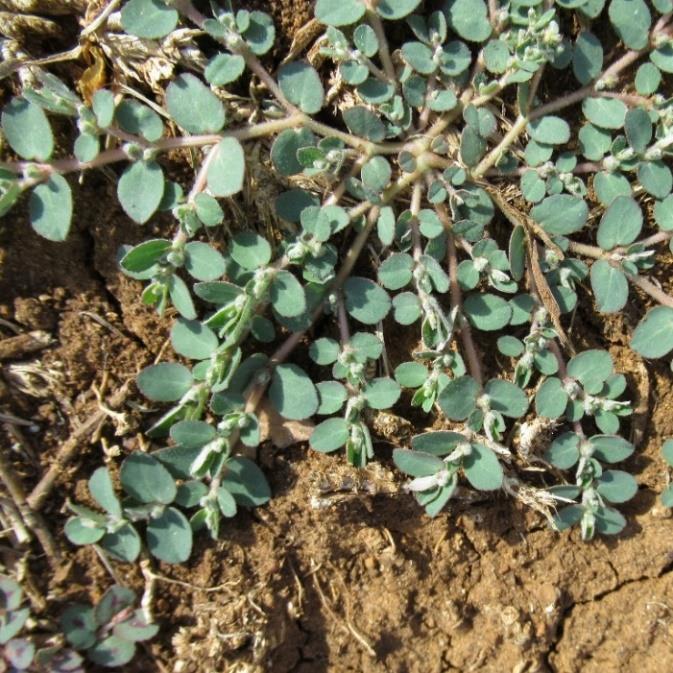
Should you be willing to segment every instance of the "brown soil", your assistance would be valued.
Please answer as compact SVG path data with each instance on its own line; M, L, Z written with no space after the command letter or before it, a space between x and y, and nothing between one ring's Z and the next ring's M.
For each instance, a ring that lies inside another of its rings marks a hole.
M577 532L555 534L540 515L502 497L470 503L460 501L431 521L400 488L401 478L389 470L388 443L380 439L381 462L360 475L343 466L343 460L310 452L304 445L282 450L264 446L259 459L275 494L268 506L240 515L225 528L217 544L200 535L189 565L159 567L152 605L162 630L126 670L148 672L203 673L213 671L455 673L473 671L501 673L646 673L669 670L673 649L673 520L656 499L666 480L660 453L662 438L673 434L673 386L665 363L643 363L624 345L645 304L635 300L624 316L603 321L588 307L575 318L578 339L609 348L629 378L631 393L641 406L633 431L640 447L629 465L641 484L637 497L623 509L630 522L622 537L582 543ZM46 330L54 341L47 349L2 362L0 410L31 421L36 428L5 425L4 434L27 490L36 483L66 438L99 407L94 388L107 378L107 391L113 391L162 352L170 320L161 320L140 304L137 284L120 275L114 257L119 244L139 242L149 232L130 223L118 206L112 183L101 174L88 174L82 186L72 183L79 206L72 234L65 244L50 244L32 233L22 206L0 224L0 317L24 330ZM123 407L125 427L112 417L92 443L83 442L45 510L52 531L61 541L65 498L86 498L84 483L93 468L139 445L149 409L134 390ZM54 617L69 600L98 598L111 579L91 549L74 550L65 543L68 560L50 580L38 552L28 558L26 581L34 608L40 616ZM306 19L306 2L279 0L271 5L286 41ZM138 567L117 566L116 571L140 594L146 583ZM13 564L12 550L0 548L5 565ZM1 337L13 336L3 323Z

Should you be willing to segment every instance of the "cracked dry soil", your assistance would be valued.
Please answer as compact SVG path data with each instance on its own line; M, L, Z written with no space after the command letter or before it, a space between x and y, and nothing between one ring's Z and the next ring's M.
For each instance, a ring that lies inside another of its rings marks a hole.
M152 604L161 632L138 656L128 671L319 673L323 672L482 673L651 673L673 669L673 519L655 500L664 485L665 471L659 452L662 437L673 435L673 393L671 375L664 363L639 363L627 347L629 332L646 305L638 299L624 315L604 321L594 313L586 292L577 320L583 324L582 345L609 348L628 377L633 397L640 400L639 447L627 468L636 474L641 490L624 511L630 521L622 537L581 544L577 531L558 536L539 515L499 496L469 505L459 502L432 521L400 489L400 477L390 472L390 444L381 439L377 448L383 462L357 477L334 458L309 452L304 444L285 449L264 446L259 455L275 496L267 507L237 516L215 544L201 536L189 565L158 568L170 581L157 581ZM0 225L0 316L26 329L44 329L54 338L50 348L3 362L0 397L3 410L35 421L37 432L5 433L2 441L21 442L29 454L15 465L28 487L32 486L50 463L60 443L98 407L92 389L107 374L110 392L155 358L165 346L170 320L160 320L140 303L137 284L119 274L114 260L117 247L167 230L169 221L158 219L153 231L130 224L118 206L113 183L102 174L89 174L76 189L77 213L72 235L65 244L52 244L36 237L25 220L25 205ZM127 431L118 437L112 420L91 443L82 443L77 460L66 472L45 511L54 533L61 537L66 497L86 501L86 477L105 459L141 446L151 407L134 391L123 408ZM29 578L48 601L32 600L39 616L54 617L68 601L97 598L112 581L92 550L67 548L68 561L52 579L39 555L28 560ZM272 2L286 40L309 17L308 2ZM140 594L146 585L138 567L118 567L126 581ZM11 552L2 549L4 563L12 563Z

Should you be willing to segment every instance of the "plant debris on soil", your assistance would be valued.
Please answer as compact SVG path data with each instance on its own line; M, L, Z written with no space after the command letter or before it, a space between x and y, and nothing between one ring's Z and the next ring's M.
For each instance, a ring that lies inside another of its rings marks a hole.
M673 520L656 499L664 486L665 472L659 451L663 439L673 434L673 380L666 362L642 363L626 345L638 312L605 318L581 306L575 318L583 343L609 349L619 369L627 373L631 395L639 405L632 431L639 447L627 468L638 476L639 494L623 509L629 523L621 536L581 544L579 531L556 534L541 515L503 497L455 501L446 512L431 520L402 488L402 478L391 470L391 446L408 446L409 423L378 418L377 452L382 461L359 472L298 443L282 449L267 441L258 457L275 495L268 506L239 515L223 527L218 543L199 536L191 562L181 566L164 566L152 577L134 565L114 567L125 583L148 599L161 631L124 671L199 673L210 671L294 673L346 672L453 673L473 671L524 673L665 672L673 658ZM104 173L86 173L79 185L71 183L79 205L72 233L66 243L50 243L32 232L24 206L0 221L0 406L4 451L14 465L28 494L53 464L58 453L82 424L99 414L95 429L77 440L72 462L63 468L42 512L63 553L54 573L48 572L49 560L33 552L21 558L6 542L0 546L3 566L17 567L37 618L55 619L69 601L98 599L113 581L92 547L72 548L62 535L67 499L87 501L86 480L94 468L144 444L143 434L154 411L132 385L116 409L105 401L165 351L170 322L141 304L137 283L123 276L116 265L116 248L148 236L126 218ZM270 11L279 27L284 50L313 14L309 0L257 1L249 5Z

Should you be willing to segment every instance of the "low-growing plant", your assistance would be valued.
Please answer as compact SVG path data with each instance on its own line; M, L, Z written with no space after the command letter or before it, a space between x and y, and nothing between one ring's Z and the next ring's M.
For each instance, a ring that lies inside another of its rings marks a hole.
M87 659L96 664L107 667L118 667L129 663L136 653L136 643L143 642L154 637L158 630L157 625L148 623L142 609L135 609L136 597L133 591L121 586L116 585L109 588L95 606L76 604L69 606L63 614L60 621L61 628L69 644L76 650L85 652Z
M22 607L23 599L23 590L11 577L1 575L0 581L0 670L12 673L28 672L39 673L84 673L82 657L75 651L57 646L38 647L30 637L18 637L30 616L30 608Z
M75 544L96 544L114 558L133 562L141 551L140 521L149 553L166 562L185 562L192 549L192 530L205 527L217 538L221 518L266 502L271 492L262 472L241 452L260 443L259 407L264 396L283 418L300 422L320 416L309 443L318 452L345 451L347 461L360 468L376 457L371 415L394 406L406 388L413 406L440 416L446 429L419 434L392 455L400 470L413 478L408 487L430 515L438 514L461 485L516 494L523 482L516 428L535 417L555 433L535 458L546 463L546 482L537 484L538 502L557 503L556 528L579 524L583 538L621 532L626 519L608 503L622 503L636 494L636 481L624 471L602 467L626 460L635 448L620 434L633 406L625 397L627 384L605 349L582 350L566 331L581 288L591 289L598 313L622 312L633 288L653 302L632 333L631 346L643 358L668 358L673 350L673 298L648 276L673 238L673 103L663 82L673 70L672 0L515 0L505 3L476 0L316 0L314 17L325 28L304 60L294 57L271 72L261 59L275 46L275 31L269 15L211 1L208 17L189 0L129 0L120 8L122 29L139 40L167 40L181 21L201 30L209 57L205 68L175 75L157 101L102 87L86 100L42 69L2 111L1 127L10 155L0 165L0 213L6 213L26 194L33 229L54 242L67 238L73 210L72 188L65 176L122 163L116 194L127 217L142 226L161 212L173 214L174 233L119 250L121 271L144 284L140 299L163 315L171 307L177 314L170 333L173 350L183 360L152 365L138 374L137 387L149 400L170 405L147 432L152 439L170 438L170 444L150 454L133 453L120 466L121 500L105 467L94 472L88 490L105 514L75 504L65 532ZM263 236L251 227L230 232L222 201L238 196L255 166L250 144L262 142L281 190L272 206L278 237ZM185 186L167 178L165 154L188 147L198 156L194 181ZM418 348L391 370L385 346L416 329ZM71 156L56 145L52 116L70 117L78 129ZM313 365L287 361L306 342ZM224 247L209 241L215 228L228 232ZM252 78L262 86L246 99L245 84Z

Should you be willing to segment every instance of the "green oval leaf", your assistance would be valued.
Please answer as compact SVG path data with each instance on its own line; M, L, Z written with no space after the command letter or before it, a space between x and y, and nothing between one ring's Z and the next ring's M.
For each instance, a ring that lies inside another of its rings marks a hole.
M223 103L198 78L191 74L181 74L170 83L166 91L166 105L169 113L176 123L189 133L202 134L216 133L221 130L225 123L225 113Z
M339 418L332 418L324 421L317 425L313 431L309 441L310 445L313 449L322 453L328 453L336 450L344 446L349 436L349 426L346 420Z
M314 114L321 110L324 100L324 89L320 77L315 69L308 62L298 61L283 65L278 72L278 81L281 89L288 101L297 106L304 112L308 114Z
M665 356L673 349L673 308L660 306L650 310L639 324L633 334L631 345L634 350L644 357L649 358L657 358Z
M475 379L469 376L463 376L452 380L441 390L438 399L438 403L443 412L449 419L458 421L466 419L472 412L475 408L477 398L479 394L479 386Z
M165 182L163 172L159 164L153 161L137 161L126 168L119 181L117 188L117 193L120 203L126 214L138 224L142 224L148 221L158 208L164 194Z
M345 303L348 313L357 320L365 324L372 325L384 319L391 307L391 300L387 292L370 279L355 276L350 278L344 283Z
M477 489L485 491L499 489L502 485L504 474L501 466L495 453L489 448L476 442L471 444L472 451L468 456L463 459L463 468L465 475L472 486Z
M169 504L174 500L177 490L176 484L167 469L155 458L147 454L136 452L127 457L123 462L120 471L120 481L125 491L138 502L149 503Z
M280 364L274 371L268 393L269 399L277 411L284 417L290 420L303 420L315 414L318 408L319 402L317 391L309 376L299 366L292 364Z
M246 168L244 151L239 141L232 137L225 137L218 144L217 154L212 158L207 170L207 183L209 191L216 197L227 197L242 191Z
M58 174L53 174L42 184L36 186L30 196L29 205L31 224L34 230L41 236L51 241L60 242L65 240L69 232L72 218L72 195L70 187L65 178Z
M148 39L158 39L170 34L176 28L179 16L177 10L167 6L162 0L129 0L121 10L121 23L125 32L138 37Z
M496 331L508 324L512 315L512 309L508 302L501 297L488 293L480 293L478 294L470 294L466 299L464 303L464 310L471 323L478 329L484 331Z
M4 108L0 119L3 133L12 149L25 160L47 161L51 157L54 147L54 137L47 116L41 107L22 98L17 97L12 99Z
M150 519L147 528L147 542L150 553L156 558L167 563L183 563L190 557L192 548L192 530L188 520L179 510L168 506L159 517Z
M610 313L621 311L627 303L629 291L628 282L623 272L614 266L607 260L597 260L591 267L590 277L592 289L596 299L598 310L603 313Z
M186 394L191 387L193 380L189 369L179 363L162 363L145 368L137 377L137 386L144 395L153 401L170 402L178 400Z

